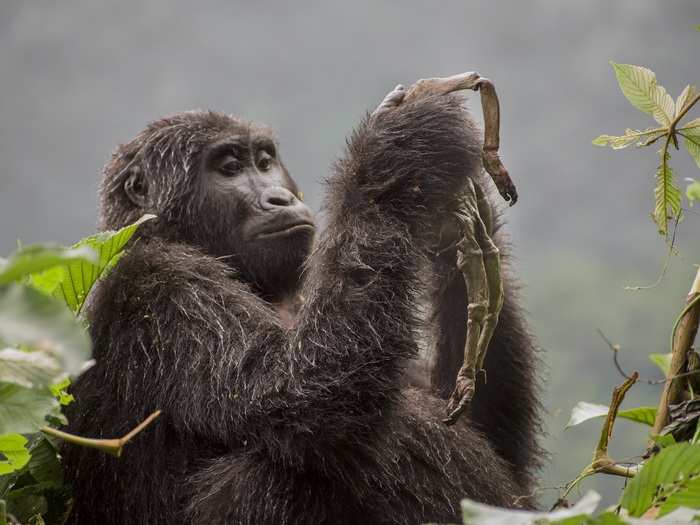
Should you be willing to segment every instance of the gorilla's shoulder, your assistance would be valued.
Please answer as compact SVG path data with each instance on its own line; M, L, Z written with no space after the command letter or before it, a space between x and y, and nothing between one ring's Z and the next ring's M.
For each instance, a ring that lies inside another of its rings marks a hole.
M160 299L173 298L185 294L220 288L230 288L234 282L235 272L223 262L205 254L194 247L184 244L169 242L155 238L140 238L135 241L104 280L100 282L94 298L98 303L130 302L148 299L147 303Z

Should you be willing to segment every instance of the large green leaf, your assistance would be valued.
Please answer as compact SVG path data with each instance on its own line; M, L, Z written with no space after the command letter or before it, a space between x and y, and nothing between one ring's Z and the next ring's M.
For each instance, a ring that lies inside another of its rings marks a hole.
M607 416L609 407L604 405L584 402L579 402L573 407L570 419L564 428L569 428L580 424L591 419ZM652 407L639 407L631 409L618 411L617 417L626 419L651 426L653 425L656 413L656 408Z
M45 353L59 362L65 373L76 376L90 356L91 345L89 337L80 321L56 300L28 287L15 283L0 286L0 339L11 345L28 345Z
M700 169L700 117L689 122L677 131L684 137L684 143L689 153L693 158Z
M700 475L700 444L679 443L665 448L647 462L636 476L631 479L623 493L620 504L628 510L631 516L637 517L642 515L652 506L659 503L668 494L672 492L674 485L681 480L686 479Z
M113 267L123 253L123 249L136 231L140 224L155 217L154 215L145 215L136 222L117 231L105 231L86 238L75 244L72 249L88 248L97 253L97 260L95 264L80 260L71 261L62 266L62 270L51 270L31 276L31 281L34 287L45 293L50 293L64 300L71 310L75 313L79 313L94 283Z
M74 248L52 247L36 245L23 247L5 260L0 261L0 284L6 284L33 273L44 271L50 268L72 262L97 263L97 257L94 251L88 246Z
M630 129L626 129L624 136L601 135L592 141L594 145L605 146L610 146L614 149L621 149L633 144L639 146L643 146L648 144L652 141L662 136L666 133L666 129L654 128L650 128L642 131Z
M0 383L0 435L10 433L28 434L38 431L41 426L45 425L45 417L49 414L57 414L59 409L59 403L48 388L40 389L32 389L9 383Z
M698 93L697 87L694 85L687 85L681 93L677 99L675 104L676 112L676 116L680 115L687 107L691 103Z
M653 116L656 121L665 126L670 126L675 114L675 104L672 98L663 87L657 84L655 74L647 68L634 65L611 63L620 87L626 98L638 109Z
M28 441L23 435L16 434L8 434L0 435L0 453L5 456L5 459L0 459L0 475L5 475L22 468L30 461L30 454L26 447Z
M65 373L62 368L60 362L51 354L39 351L28 352L10 348L0 350L0 382L14 383L30 388L47 387L59 381Z
M678 217L681 210L681 194L680 190L674 181L674 174L672 169L669 164L670 155L661 151L661 161L656 174L656 186L654 190L655 204L653 218L661 235L667 235L669 218Z

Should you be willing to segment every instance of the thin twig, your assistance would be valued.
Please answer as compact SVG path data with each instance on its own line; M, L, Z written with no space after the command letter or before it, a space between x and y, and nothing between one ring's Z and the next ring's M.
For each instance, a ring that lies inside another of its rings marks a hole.
M659 285L663 280L670 265L671 260L675 250L675 245L677 232L683 211L682 209L678 216L674 218L675 220L672 236L664 262L662 269L656 281L650 285L628 286L623 287L625 291L636 291L653 289Z
M620 344L613 344L600 329L596 330L613 352L613 360L617 370L624 379L629 379L630 375L626 373L620 364L618 358L618 353L620 350ZM655 380L640 377L637 381L639 383L644 383L650 385L660 385L673 380L698 374L700 374L700 370L694 370L677 374L663 379Z
M90 448L95 448L116 457L120 457L123 451L123 447L139 433L145 429L153 421L160 415L161 411L157 410L150 415L133 429L121 438L107 439L95 439L78 436L71 434L46 426L41 427L40 430L45 433L60 439L66 442Z

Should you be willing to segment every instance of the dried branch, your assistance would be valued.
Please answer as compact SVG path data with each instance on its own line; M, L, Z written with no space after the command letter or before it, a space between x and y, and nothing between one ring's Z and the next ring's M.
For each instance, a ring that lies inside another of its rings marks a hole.
M594 474L601 473L629 478L636 476L641 466L636 464L628 465L619 463L608 456L608 446L617 414L627 392L638 380L639 374L635 371L620 385L613 390L612 398L605 421L602 427L598 444L593 454L593 460L576 478L567 484L566 488L559 501L565 500L569 493L584 479Z

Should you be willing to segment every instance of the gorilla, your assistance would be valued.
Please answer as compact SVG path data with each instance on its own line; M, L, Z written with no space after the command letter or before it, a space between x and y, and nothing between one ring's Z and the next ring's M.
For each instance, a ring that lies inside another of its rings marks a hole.
M542 461L536 351L517 301L517 284L505 269L505 303L469 411L452 427L441 422L462 361L466 328L468 291L455 264L455 234L451 225L460 191L468 177L488 185L481 171L481 137L457 95L427 95L404 103L396 89L353 132L326 185L324 230L316 236L317 223L284 165L274 136L268 128L215 112L186 112L158 120L116 151L105 167L101 190L101 229L117 229L150 212L158 218L143 224L128 251L92 295L87 314L96 363L71 387L77 401L68 408L69 432L92 437L121 436L157 408L164 414L116 459L94 450L69 445L63 451L67 479L75 493L71 524L411 524L461 521L460 499L466 497L498 506L531 507L534 476ZM507 244L495 204L489 227L502 250Z

